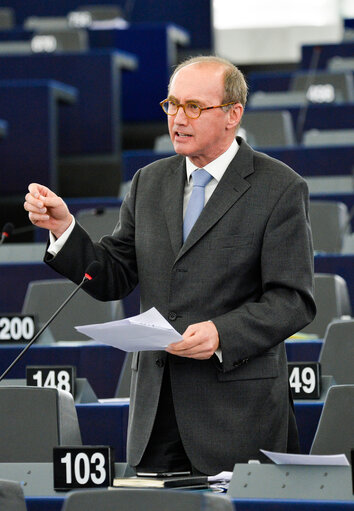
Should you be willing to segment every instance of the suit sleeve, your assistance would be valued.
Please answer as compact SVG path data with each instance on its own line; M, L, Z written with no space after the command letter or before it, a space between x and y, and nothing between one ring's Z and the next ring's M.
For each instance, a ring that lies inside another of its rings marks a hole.
M102 270L96 278L83 286L88 293L98 299L104 301L120 299L126 296L134 289L138 282L137 266L135 254L135 232L134 211L135 197L139 175L136 172L130 190L120 209L119 220L112 236L103 237L99 243L94 243L84 229L77 222L69 238L58 254L54 257L47 252L44 259L46 263L59 273L76 283L80 283L89 264L96 259L102 264Z
M222 370L226 372L262 354L308 324L314 317L316 310L313 298L313 247L308 212L308 191L306 183L301 179L295 179L285 190L274 206L269 216L262 242L261 255L262 294L258 301L245 303L238 308L218 317L212 319L218 330L223 357Z

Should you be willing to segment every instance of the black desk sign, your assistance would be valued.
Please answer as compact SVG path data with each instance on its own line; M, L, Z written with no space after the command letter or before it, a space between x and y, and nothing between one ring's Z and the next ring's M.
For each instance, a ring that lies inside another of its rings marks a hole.
M76 371L74 366L26 366L26 382L27 386L49 387L70 392L74 397Z
M288 368L289 382L293 399L319 399L321 390L320 385L320 364L317 362L296 362L292 363L288 362Z
M32 339L34 335L36 330L34 317L33 315L11 314L0 314L0 342L5 343L15 342L18 343L28 342Z
M112 486L114 474L114 449L109 446L85 446L69 447L55 447L53 450L53 458L54 490L68 490L78 488L95 488Z

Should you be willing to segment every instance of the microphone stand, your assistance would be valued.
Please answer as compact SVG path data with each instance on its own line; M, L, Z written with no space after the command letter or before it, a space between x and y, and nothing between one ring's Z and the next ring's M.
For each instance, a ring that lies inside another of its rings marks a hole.
M48 326L55 318L64 307L73 297L81 288L85 282L91 280L91 277L86 273L82 281L72 292L68 297L50 318L25 347L10 365L3 373L0 377L1 382L4 378L12 368L25 353L33 344Z

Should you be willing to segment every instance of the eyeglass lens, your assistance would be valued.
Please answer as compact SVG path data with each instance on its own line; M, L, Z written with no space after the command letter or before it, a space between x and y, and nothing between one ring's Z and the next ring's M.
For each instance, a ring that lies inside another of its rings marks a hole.
M186 103L185 105L181 105L183 108L186 115L191 118L196 118L200 116L201 111L199 107L196 103ZM175 115L177 113L178 107L177 103L176 103L172 101L166 101L163 105L164 110L167 114L171 115Z

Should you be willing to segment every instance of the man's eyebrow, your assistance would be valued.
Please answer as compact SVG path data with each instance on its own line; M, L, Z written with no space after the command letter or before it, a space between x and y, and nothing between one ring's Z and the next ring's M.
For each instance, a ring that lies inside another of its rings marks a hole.
M205 103L199 99L189 99L185 102L188 103L195 103L201 106ZM174 102L179 103L179 101L175 96L171 95L169 95L167 99L171 101L176 101Z

